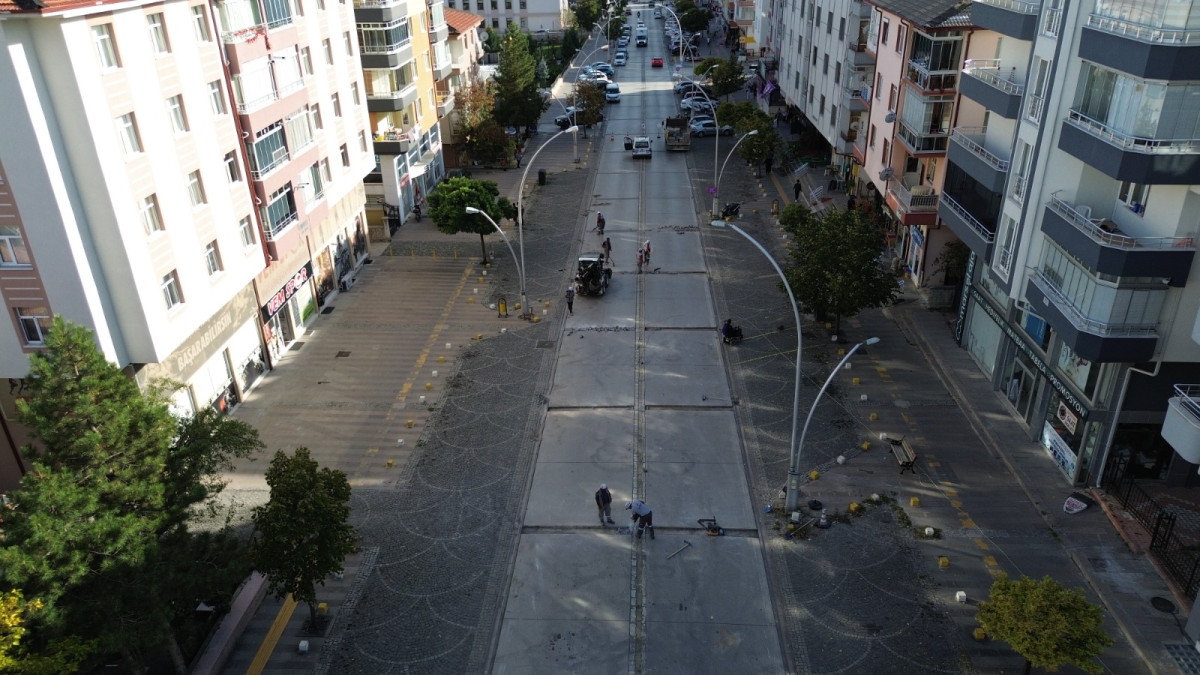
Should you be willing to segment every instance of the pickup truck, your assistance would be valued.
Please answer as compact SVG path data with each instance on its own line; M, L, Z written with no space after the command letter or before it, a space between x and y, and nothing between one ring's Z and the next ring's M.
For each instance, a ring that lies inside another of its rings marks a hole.
M665 144L668 150L681 150L685 151L689 150L690 144L690 135L689 121L686 117L678 116L666 118L664 125L665 135Z

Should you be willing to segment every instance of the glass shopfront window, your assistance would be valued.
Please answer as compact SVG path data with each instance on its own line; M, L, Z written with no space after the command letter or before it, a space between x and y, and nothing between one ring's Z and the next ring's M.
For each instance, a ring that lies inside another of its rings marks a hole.
M1082 419L1071 406L1064 402L1057 392L1051 392L1041 438L1043 447L1071 482L1076 482L1078 477L1086 477L1088 468L1092 460L1100 430L1100 424Z
M978 302L973 302L968 313L966 332L963 337L963 344L974 357L989 377L993 375L1002 335L1000 326L984 311L979 308Z

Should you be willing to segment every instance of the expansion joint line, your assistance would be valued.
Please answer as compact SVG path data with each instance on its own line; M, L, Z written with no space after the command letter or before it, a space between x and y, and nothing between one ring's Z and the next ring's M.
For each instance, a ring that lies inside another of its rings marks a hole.
M638 274L636 284L634 347L634 363L636 375L636 386L634 412L635 424L631 486L635 497L647 499L645 479L646 473L645 418L645 311L644 274ZM645 605L644 560L641 549L644 540L633 537L631 539L630 644L629 674L636 675L644 672L645 646ZM644 242L646 234L645 213L646 205L645 200L648 162L639 162L639 193L637 246Z

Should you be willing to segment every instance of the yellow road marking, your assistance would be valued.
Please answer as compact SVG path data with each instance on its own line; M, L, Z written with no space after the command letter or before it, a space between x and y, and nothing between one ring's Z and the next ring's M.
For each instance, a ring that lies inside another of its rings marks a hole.
M980 538L974 538L973 540L976 545L982 550L989 550L989 546L987 542Z
M965 518L961 520L962 526L968 528L974 529L977 527L973 520L969 518Z
M274 649L289 621L297 605L297 601L289 594L279 611L269 630L247 670L245 675L260 675L265 668Z

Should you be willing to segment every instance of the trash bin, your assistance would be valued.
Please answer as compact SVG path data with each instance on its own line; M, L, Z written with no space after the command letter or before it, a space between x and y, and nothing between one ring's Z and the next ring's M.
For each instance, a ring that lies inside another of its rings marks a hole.
M544 186L546 183L547 174L545 169L539 169L538 174L538 186Z

